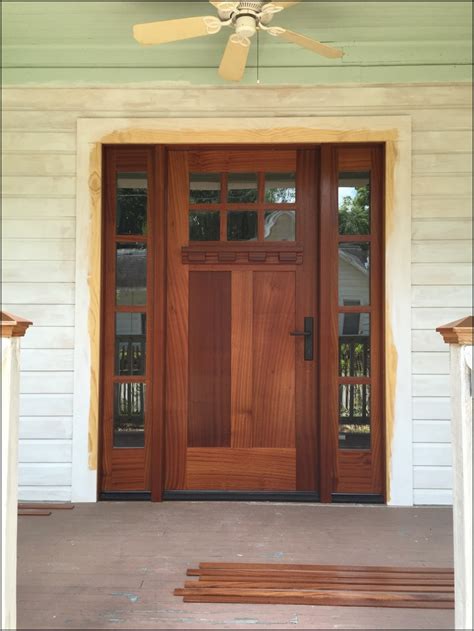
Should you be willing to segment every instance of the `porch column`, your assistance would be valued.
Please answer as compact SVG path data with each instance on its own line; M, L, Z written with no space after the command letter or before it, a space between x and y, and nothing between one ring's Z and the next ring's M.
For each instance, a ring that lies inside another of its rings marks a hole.
M454 560L455 578L455 629L472 629L472 460L472 355L473 333L473 315L437 328L446 343L450 344L451 400L452 417L453 477Z
M31 322L1 311L2 361L2 621L1 629L16 629L16 578L17 556L17 479L18 427L19 403L19 371L20 339L25 333Z

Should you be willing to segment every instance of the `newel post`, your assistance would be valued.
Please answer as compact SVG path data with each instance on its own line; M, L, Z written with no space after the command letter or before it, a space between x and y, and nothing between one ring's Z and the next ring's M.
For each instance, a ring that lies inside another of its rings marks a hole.
M473 315L465 318L437 328L446 343L450 344L451 394L453 462L453 494L455 593L455 629L472 629L472 453L472 356L473 334Z
M17 471L18 436L19 396L19 372L20 340L32 322L1 311L2 359L2 621L1 629L16 629L16 576L17 554Z

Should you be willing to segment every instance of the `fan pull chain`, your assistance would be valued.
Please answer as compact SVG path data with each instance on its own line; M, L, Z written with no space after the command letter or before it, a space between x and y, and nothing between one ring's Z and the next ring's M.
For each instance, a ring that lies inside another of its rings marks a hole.
M257 84L260 84L260 31L258 31L257 36Z

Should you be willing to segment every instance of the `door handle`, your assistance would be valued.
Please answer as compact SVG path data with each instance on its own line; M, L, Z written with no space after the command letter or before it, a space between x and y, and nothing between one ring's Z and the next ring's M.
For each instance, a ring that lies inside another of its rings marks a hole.
M304 361L313 361L313 341L314 321L314 317L304 317L304 331L291 331L290 334L292 336L298 337L300 336L304 337Z

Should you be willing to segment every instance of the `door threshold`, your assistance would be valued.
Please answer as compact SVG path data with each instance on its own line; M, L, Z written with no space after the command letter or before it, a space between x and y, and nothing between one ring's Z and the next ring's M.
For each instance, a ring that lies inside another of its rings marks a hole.
M264 502L320 502L319 494L314 492L257 492L209 490L169 490L164 492L163 499L173 501L236 501L243 502L247 501Z

